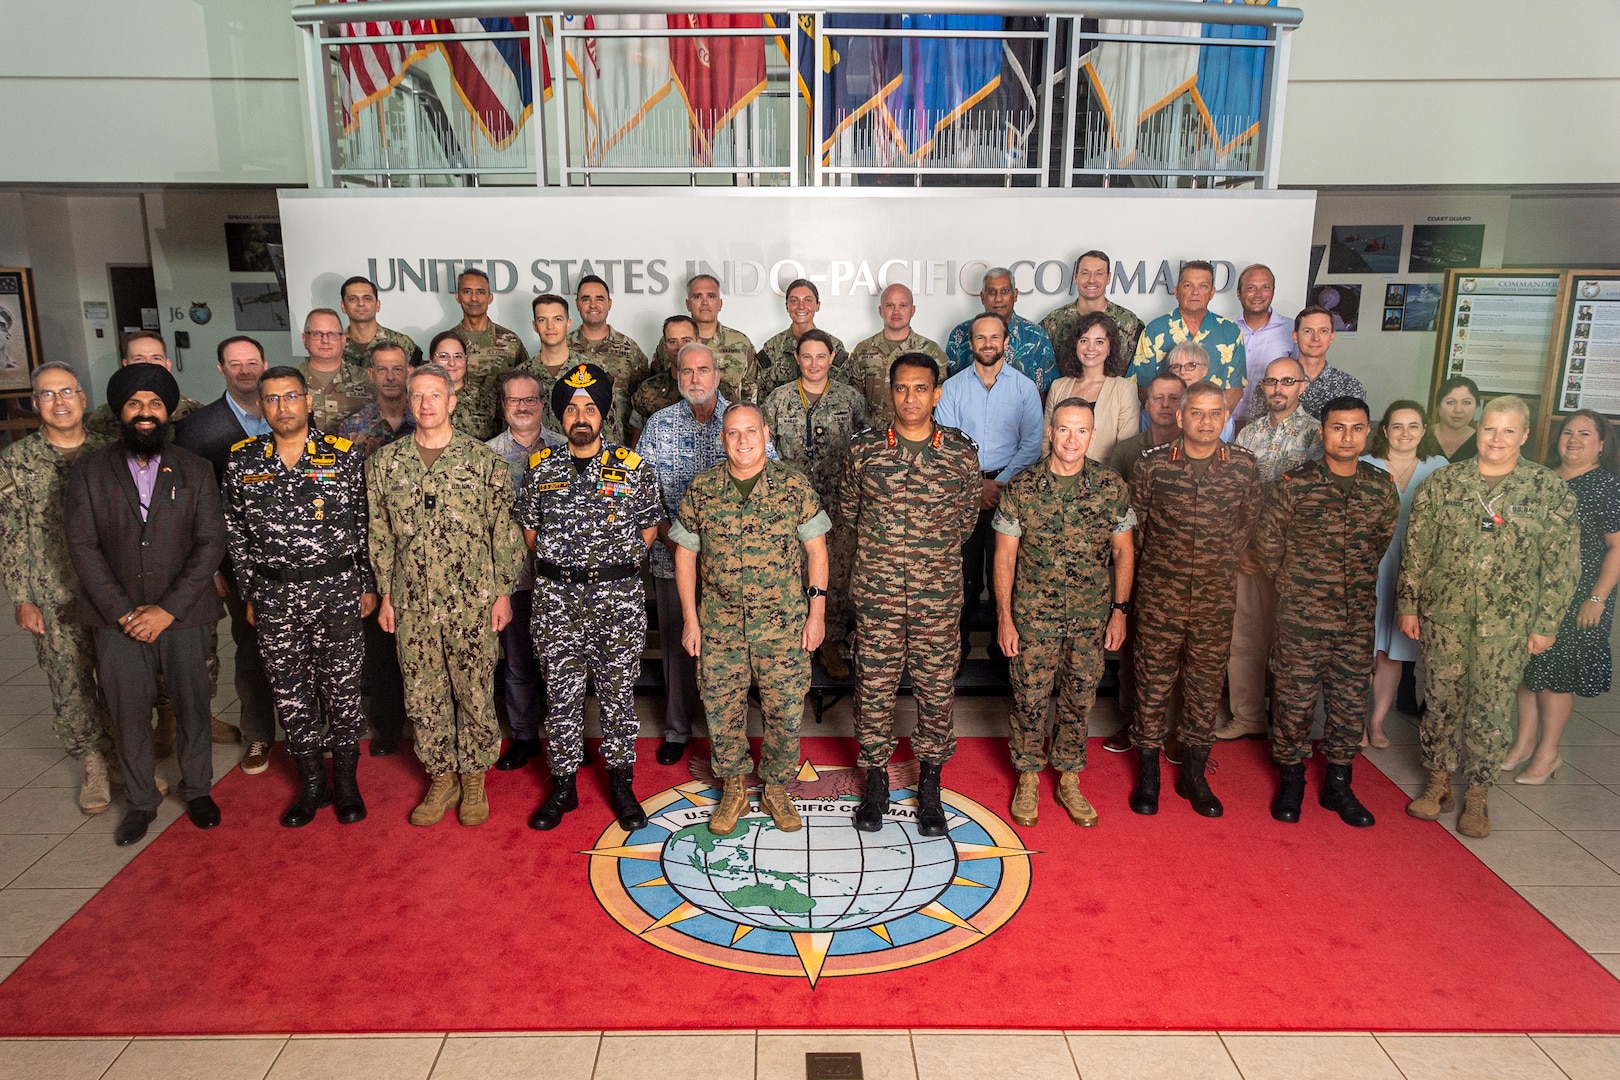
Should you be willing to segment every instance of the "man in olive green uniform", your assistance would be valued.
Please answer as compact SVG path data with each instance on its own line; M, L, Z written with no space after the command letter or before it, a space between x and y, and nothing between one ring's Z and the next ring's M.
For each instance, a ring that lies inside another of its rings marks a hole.
M930 357L912 352L895 358L890 377L894 426L864 431L854 438L839 495L837 516L840 527L852 529L857 539L852 594L856 618L857 737L867 786L853 823L861 831L880 831L889 802L887 767L895 746L893 709L902 671L909 669L919 717L911 746L920 764L917 823L922 836L944 835L946 823L940 801L941 770L956 748L951 718L960 645L959 623L963 593L961 547L976 527L982 483L976 444L959 430L936 425L931 414L941 395L939 364Z
M1421 759L1429 774L1426 790L1407 807L1410 815L1432 821L1454 804L1450 775L1461 765L1468 786L1457 832L1479 838L1489 834L1487 794L1498 775L1510 741L1517 687L1530 657L1550 649L1579 580L1579 530L1576 518L1576 496L1554 472L1519 457L1530 430L1528 406L1517 397L1497 397L1486 404L1477 432L1478 457L1435 471L1418 490L1412 506L1398 584L1397 615L1399 631L1418 641L1424 669L1427 709L1420 723Z
M759 371L755 349L746 335L719 323L719 314L723 306L718 280L711 275L699 274L687 282L686 306L698 330L698 340L711 348L720 374L720 390L729 402L757 402L759 398Z
M577 363L592 363L603 369L613 381L615 393L610 424L604 431L609 439L629 447L651 413L639 413L634 407L635 392L650 373L649 360L638 344L629 337L610 326L607 321L612 305L607 283L597 275L587 275L580 280L575 297L581 321L579 326L567 334L566 342L571 358Z
M1326 403L1319 427L1325 459L1299 465L1268 486L1255 546L1256 560L1277 589L1277 628L1271 663L1273 678L1273 757L1279 767L1282 782L1270 809L1274 820L1298 822L1305 786L1304 763L1311 753L1310 733L1319 695L1327 713L1322 747L1328 770L1318 802L1352 826L1367 827L1375 821L1351 791L1352 769L1371 702L1378 568L1395 532L1400 500L1388 473L1360 460L1371 427L1366 403L1357 398L1341 397Z
M831 376L835 339L822 331L812 329L799 338L795 380L771 392L762 409L781 459L804 470L823 507L836 507L851 441L855 434L869 427L864 398L855 388ZM834 679L846 678L849 670L838 650L850 628L849 588L854 556L854 535L849 529L838 529L829 540L829 593L826 615L827 634L819 652L823 666Z
M1040 320L1040 325L1047 333L1055 349L1060 349L1085 315L1095 312L1107 314L1118 325L1120 355L1129 358L1135 356L1144 324L1136 314L1107 298L1112 262L1106 253L1092 249L1078 257L1074 269L1074 284L1076 299L1053 310Z
M151 363L172 371L172 363L166 354L166 346L162 337L152 332L136 331L123 336L120 345L120 367L138 363ZM120 420L104 402L84 419L84 426L87 434L103 441L114 441L121 437L122 428ZM177 423L191 413L203 407L203 403L182 395L165 429L167 437L172 440Z
M112 747L110 721L95 678L94 631L76 622L74 609L79 583L68 555L63 516L63 489L69 470L82 451L99 447L105 441L84 432L85 397L76 375L68 365L56 362L41 364L32 374L33 402L43 426L0 451L0 581L14 603L16 624L33 636L38 662L50 688L54 715L52 727L64 750L84 767L78 805L87 814L101 813L110 803L109 763Z
M759 401L764 402L775 389L793 382L799 377L798 344L806 333L816 329L815 316L820 309L819 289L807 279L798 279L790 284L785 295L785 305L790 321L790 326L769 338L759 350ZM839 382L848 382L848 354L842 341L823 330L833 347L832 378Z
M348 322L342 356L344 364L356 369L367 369L370 364L371 347L378 341L391 342L403 348L410 366L419 366L423 361L422 351L410 336L381 325L376 319L381 307L376 285L364 276L352 276L340 287L340 303Z
M411 814L412 825L433 825L457 805L462 825L479 825L489 816L483 776L498 758L501 738L492 695L498 633L511 618L510 598L525 562L524 540L512 516L513 486L506 462L481 442L453 431L448 420L456 400L448 371L429 363L411 372L408 393L416 431L376 451L366 462L369 509L369 549L380 597L379 627L396 635L407 712L416 730L416 751L432 781L425 799Z
M997 534L995 583L998 643L1009 660L1014 702L1011 717L1011 754L1019 777L1011 808L1014 823L1032 827L1038 820L1039 774L1049 760L1060 772L1057 800L1077 826L1095 826L1098 814L1078 788L1077 775L1085 766L1087 724L1104 664L1104 652L1122 647L1135 566L1134 523L1127 486L1116 472L1085 457L1094 433L1094 410L1084 399L1070 398L1056 404L1047 427L1050 457L1017 476L1004 490L991 526ZM1055 684L1059 694L1049 757L1046 751L1047 710Z
M1240 554L1248 544L1261 506L1261 484L1253 453L1219 440L1229 415L1221 386L1202 380L1187 388L1182 405L1182 437L1144 453L1131 480L1131 505L1137 519L1138 563L1134 660L1138 695L1132 731L1139 753L1139 778L1129 803L1136 814L1155 814L1158 809L1160 752L1167 734L1167 708L1173 690L1180 683L1184 705L1180 736L1183 756L1176 790L1201 816L1220 817L1224 809L1204 778L1228 663Z
M489 316L489 307L493 299L488 275L479 269L466 269L458 276L456 299L463 312L463 318L455 327L466 346L467 364L463 394L470 399L493 402L493 381L503 371L523 364L529 357L518 333L494 322ZM492 405L490 415L495 415Z
M374 398L375 390L364 367L348 364L343 360L346 338L338 313L331 308L316 308L305 317L302 341L309 356L296 367L304 377L311 397L311 424L321 432L335 434L341 422Z
M642 427L656 413L682 401L675 370L675 359L684 345L698 341L696 322L688 315L669 316L663 321L659 343L655 347L651 363L651 373L632 394L632 412L643 419Z
M895 357L904 353L916 352L928 355L944 368L947 362L943 349L935 342L916 332L911 326L916 308L911 290L905 285L896 283L884 288L877 311L883 323L882 331L858 343L850 353L847 375L851 384L864 395L874 426L886 426L892 419L888 390L889 368Z
M675 544L676 579L683 610L683 647L698 660L699 680L709 725L714 774L723 781L723 795L708 824L715 836L731 836L748 807L745 779L751 768L747 731L749 682L759 685L764 731L758 774L764 785L761 804L780 831L797 831L802 822L783 785L798 772L800 726L809 679L809 657L823 637L827 572L826 534L832 526L804 475L765 456L770 434L759 408L743 403L726 411L721 434L728 460L699 474L688 487L669 533ZM698 601L700 572L702 579L701 612Z

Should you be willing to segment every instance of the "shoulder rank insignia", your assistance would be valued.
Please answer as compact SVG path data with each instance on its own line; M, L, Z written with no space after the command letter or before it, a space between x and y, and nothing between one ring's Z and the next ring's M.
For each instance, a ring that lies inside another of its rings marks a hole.
M941 428L936 425L934 433L931 441L931 445L933 449L937 450L941 447L943 439L943 432Z
M638 467L642 460L641 456L634 451L621 446L616 449L614 453L615 457L621 461L628 468L633 469Z
M252 444L258 441L259 436L250 436L233 444L230 449L234 452Z
M528 465L531 469L536 466L542 461L551 456L552 451L550 447L544 447L531 455L528 460Z
M348 452L351 448L352 444L350 440L338 436L330 435L326 435L324 441L329 445L341 452Z

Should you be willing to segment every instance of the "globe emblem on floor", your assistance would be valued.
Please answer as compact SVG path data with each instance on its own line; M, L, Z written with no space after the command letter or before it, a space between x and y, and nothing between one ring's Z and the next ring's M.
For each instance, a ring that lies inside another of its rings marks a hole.
M733 836L716 836L707 825L721 790L705 759L691 758L692 780L642 799L648 825L631 835L613 823L588 852L590 884L604 911L622 927L656 948L697 962L750 974L807 979L813 989L824 978L873 974L940 960L986 939L1013 918L1030 890L1031 856L1009 824L976 801L948 788L941 792L948 823L945 837L923 837L915 824L916 761L890 764L891 808L880 831L866 834L851 827L865 772L859 768L805 762L787 788L803 820L802 829L782 833L758 805L758 778L749 778L751 805Z
M879 925L916 912L940 898L956 876L957 853L949 837L922 837L913 823L890 821L876 834L857 832L842 815L807 817L800 832L779 833L768 818L745 819L743 831L729 838L716 838L705 825L688 826L666 840L662 863L667 881L680 896L706 913L756 928L803 932L848 930Z

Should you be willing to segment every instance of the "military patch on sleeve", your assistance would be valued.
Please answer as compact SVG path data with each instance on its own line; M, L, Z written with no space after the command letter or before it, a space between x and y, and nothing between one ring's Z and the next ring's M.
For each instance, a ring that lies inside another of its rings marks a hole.
M230 449L234 452L252 444L258 441L259 436L250 436L233 444Z

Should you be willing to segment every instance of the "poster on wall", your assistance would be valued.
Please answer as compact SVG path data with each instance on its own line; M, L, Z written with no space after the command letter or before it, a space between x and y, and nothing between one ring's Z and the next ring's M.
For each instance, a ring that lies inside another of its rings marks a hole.
M290 329L291 322L285 293L281 287L272 283L246 283L232 282L231 287L236 330L241 332L254 331L284 331Z
M1381 274L1398 272L1403 228L1398 225L1375 225L1371 226L1335 226L1331 228L1328 262L1328 274Z
M1413 274L1442 273L1446 270L1479 266L1483 259L1485 225L1468 223L1465 217L1462 222L1432 223L1414 224L1410 259L1407 272Z
M1620 417L1620 274L1575 272L1572 278L1558 340L1556 392L1558 399L1557 412L1565 414L1583 408L1597 411L1611 417Z
M1542 392L1561 279L1561 271L1470 271L1448 273L1435 383L1460 374L1473 379L1484 395L1513 394L1537 398Z
M269 245L280 245L282 241L280 222L273 217L263 218L256 216L251 221L242 216L229 219L224 224L229 271L235 273L272 273L274 270Z
M1385 286L1384 314L1381 327L1382 331L1435 331L1441 296L1440 284L1414 283L1392 283Z
M40 363L37 313L30 270L26 268L0 268L0 391L28 390L31 372Z
M1307 305L1323 307L1333 318L1336 333L1355 333L1358 328L1362 286L1358 284L1330 284L1314 286L1308 294Z

